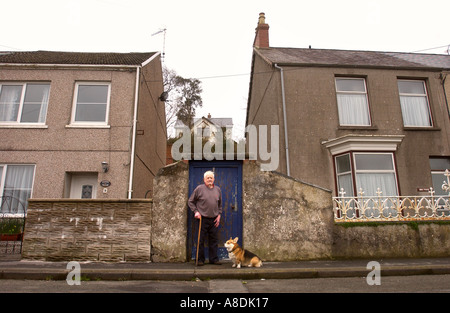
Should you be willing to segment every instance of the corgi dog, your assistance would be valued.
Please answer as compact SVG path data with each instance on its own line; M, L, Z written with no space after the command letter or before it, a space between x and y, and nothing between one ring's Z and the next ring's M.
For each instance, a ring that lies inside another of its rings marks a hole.
M226 247L229 256L233 263L232 267L242 268L240 266L257 267L262 267L262 260L257 256L251 252L243 249L237 244L238 238L237 236L236 238L227 240L224 246Z

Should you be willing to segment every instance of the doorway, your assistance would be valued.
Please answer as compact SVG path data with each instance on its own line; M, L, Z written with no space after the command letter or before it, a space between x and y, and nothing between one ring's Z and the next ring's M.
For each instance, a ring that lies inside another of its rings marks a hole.
M222 208L223 210L219 227L219 247L218 251L219 259L228 259L228 253L224 245L225 241L232 237L239 237L239 242L242 246L242 161L189 161L189 197L198 185L203 184L204 173L209 170L215 172L215 185L220 187L222 194ZM191 259L195 258L198 233L195 233L194 219L192 211L188 208L188 249ZM208 246L205 242L205 257L208 258Z
M67 183L66 194L68 198L75 199L95 199L97 195L98 173L67 173L66 181Z

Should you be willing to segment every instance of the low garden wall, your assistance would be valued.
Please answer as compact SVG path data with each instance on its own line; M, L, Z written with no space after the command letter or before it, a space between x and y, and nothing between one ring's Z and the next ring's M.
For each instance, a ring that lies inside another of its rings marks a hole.
M152 201L147 199L134 200L66 199L30 199L27 214L22 253L22 258L27 259L51 261L103 261L107 262L128 261L150 261L151 209Z
M409 221L407 222L377 222L359 223L355 222L345 223L337 223L333 228L333 239L332 254L334 258L409 258L432 257L446 257L450 256L450 221Z
M442 257L450 257L450 222L364 223L334 223L331 192L322 188L305 183L275 172L262 172L257 162L247 161L243 163L243 181L242 208L244 247L259 255L264 261L285 261L339 258ZM22 255L24 259L55 261L68 261L77 260L115 262L122 261L151 262L188 262L187 239L187 208L189 173L189 165L179 162L162 168L154 180L154 199L118 200L30 199L25 228Z
M334 222L331 191L305 183L279 173L262 171L257 162L243 161L243 240L246 248L257 254L265 261L286 261L343 258L436 257L450 256L450 222L370 223L353 223L349 225ZM161 169L155 178L152 235L152 260L159 262L183 262L187 260L187 216L188 182L189 178L188 165L181 161Z

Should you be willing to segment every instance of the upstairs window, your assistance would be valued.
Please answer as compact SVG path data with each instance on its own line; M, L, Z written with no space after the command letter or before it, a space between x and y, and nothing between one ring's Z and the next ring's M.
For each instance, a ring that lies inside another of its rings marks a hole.
M3 124L31 123L44 124L47 111L50 87L50 84L38 83L4 83L0 85L0 123Z
M72 124L87 125L107 125L110 99L110 83L94 83L91 82L87 83L76 83L73 111L72 114Z
M365 78L346 78L340 77L335 79L337 99L340 126L370 126L370 117Z
M430 110L426 87L425 82L418 80L398 80L398 85L403 121L405 127L431 127L432 123Z

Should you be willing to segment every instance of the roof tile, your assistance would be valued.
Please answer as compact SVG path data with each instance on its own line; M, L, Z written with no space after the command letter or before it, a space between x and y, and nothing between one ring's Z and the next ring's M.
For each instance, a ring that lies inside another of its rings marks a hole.
M416 68L428 68L432 67L441 68L450 68L450 56L446 55L435 55L413 54L389 52L363 51L320 49L290 48L274 48L261 48L257 49L258 53L272 63L290 65L342 66L381 67Z
M0 52L0 63L13 64L65 64L108 65L139 65L141 64L153 56L157 52L133 53L112 53L72 52L42 51L25 51L21 52Z

